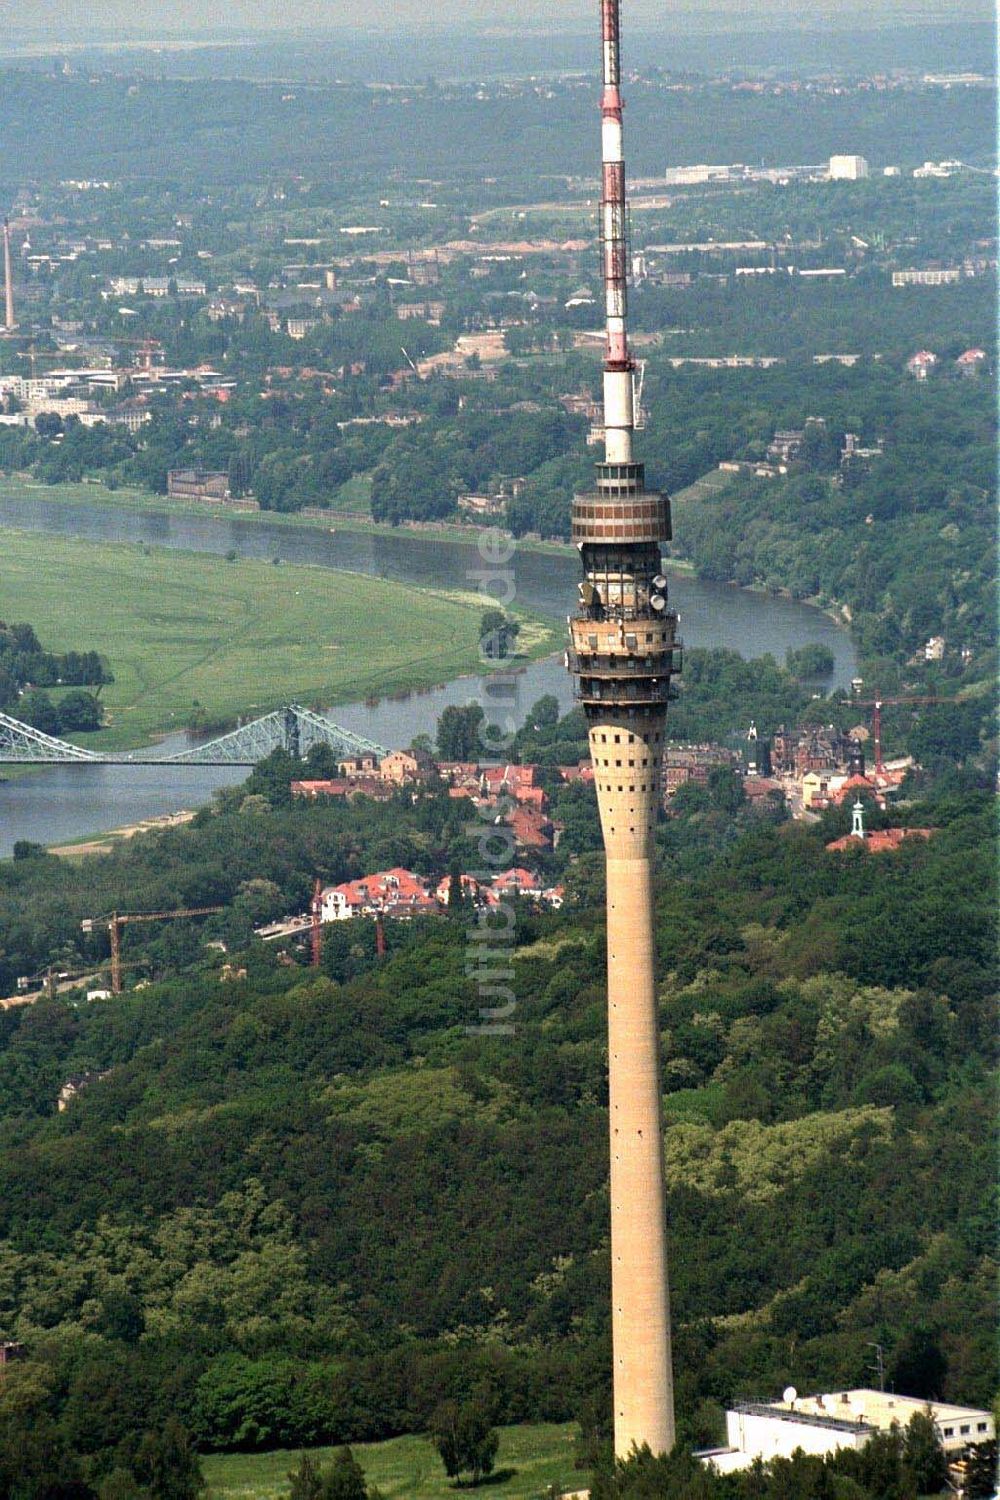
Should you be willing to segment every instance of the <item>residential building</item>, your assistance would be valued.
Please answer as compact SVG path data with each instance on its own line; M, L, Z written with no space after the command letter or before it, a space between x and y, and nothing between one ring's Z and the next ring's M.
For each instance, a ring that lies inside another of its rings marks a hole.
M464 900L475 906L496 905L497 898L491 886L483 884L471 875L461 873L459 877ZM445 876L438 883L434 891L435 899L446 907L450 902L452 880L451 876Z
M191 498L223 501L230 498L230 493L228 476L225 472L194 469L168 470L167 492L168 496L178 498Z
M392 751L379 762L379 774L382 779L399 784L428 780L434 774L434 763L425 751L412 749Z
M987 359L986 352L980 348L972 348L963 352L955 361L955 367L959 374L966 376L976 376L986 367Z
M804 435L804 430L777 430L766 451L768 459L775 463L787 464L794 461L802 447Z
M525 867L514 867L495 877L491 883L493 891L498 895L522 895L538 898L542 893L542 883L539 877Z
M536 766L508 764L488 767L483 770L481 777L482 790L491 798L508 798L518 802L531 803L537 806L544 805L545 793L537 783ZM538 799L538 792L542 792L542 803Z
M62 1085L57 1096L57 1112L64 1112L75 1097L95 1083L109 1077L109 1070L99 1071L93 1070L84 1073L71 1075Z
M906 363L906 368L915 380L926 380L937 364L937 354L933 354L930 350L918 350Z
M425 321L431 326L439 326L445 311L445 302L438 300L417 303L404 303L397 305L396 312L397 318L402 321L417 319Z
M335 778L295 780L291 782L292 796L313 800L339 797L352 801L361 796L381 801L388 800L393 794L393 787L374 774L365 775L354 774Z
M374 753L361 753L338 763L338 771L341 776L351 779L361 776L376 776L379 767L378 756Z
M516 843L526 848L549 849L554 848L555 832L552 822L540 812L532 808L520 806L505 819L508 826L512 829Z
M382 914L401 917L423 914L437 914L440 910L437 898L429 891L428 882L422 877L400 866L323 890L321 894L321 917L324 922L349 919L355 916Z
M880 438L874 446L863 446L857 434L847 432L844 436L844 443L840 456L840 468L846 468L852 463L866 463L874 459L884 456L884 443Z

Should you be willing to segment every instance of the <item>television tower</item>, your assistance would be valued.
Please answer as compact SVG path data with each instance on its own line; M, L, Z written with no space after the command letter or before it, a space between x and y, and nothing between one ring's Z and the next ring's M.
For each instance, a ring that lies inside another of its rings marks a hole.
M5 217L3 227L4 273L5 293L5 330L10 333L16 329L14 306L12 266L9 223Z
M652 870L654 832L660 800L666 713L672 674L681 669L676 615L668 608L660 545L671 537L669 499L644 487L644 467L633 458L635 365L627 338L627 227L620 63L620 0L601 0L603 49L601 241L606 312L604 375L605 459L597 467L595 490L573 497L572 532L583 566L579 611L572 619L569 664L586 717L606 856L609 1050L613 1383L616 1455L627 1458L634 1445L648 1444L654 1454L670 1451L675 1441L665 1206L658 1011L655 987Z

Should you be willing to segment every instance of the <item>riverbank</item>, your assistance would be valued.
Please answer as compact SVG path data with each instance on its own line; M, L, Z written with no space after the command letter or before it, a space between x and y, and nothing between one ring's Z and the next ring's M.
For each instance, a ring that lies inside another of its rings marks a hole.
M136 748L158 734L184 729L196 713L214 722L261 714L295 700L324 706L427 689L477 670L483 597L468 589L426 588L314 565L264 562L133 543L101 542L4 528L4 610L7 617L34 622L49 650L94 649L106 657L116 680L101 692L109 727L81 741L92 749ZM519 608L521 661L550 655L556 642L550 624Z
M195 817L195 810L181 810L175 813L160 815L112 829L94 838L83 838L68 843L49 846L48 853L64 858L83 858L91 855L108 853L117 845L143 833L163 831L183 826Z
M286 513L267 510L247 510L217 502L175 498L133 488L112 489L93 483L46 485L38 481L6 475L0 479L0 498L28 498L57 506L102 506L133 514L156 514L197 517L228 524L237 519L241 524L321 531L327 535L342 532L363 535L406 538L429 543L451 542L473 547L483 527L443 521L405 522L396 526L367 519L356 513L335 510ZM517 550L540 555L572 555L576 552L571 542L533 537L514 539ZM684 559L666 558L668 570L693 575L693 566Z

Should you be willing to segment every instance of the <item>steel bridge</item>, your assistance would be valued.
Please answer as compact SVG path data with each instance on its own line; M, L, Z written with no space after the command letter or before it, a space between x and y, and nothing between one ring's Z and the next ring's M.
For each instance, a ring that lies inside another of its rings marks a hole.
M170 755L158 755L149 750L109 752L95 752L46 734L0 712L0 764L43 765L47 764L205 766L253 766L279 748L302 760L313 745L327 744L340 759L365 754L383 757L387 749L333 723L312 711L294 703L247 723L222 736Z

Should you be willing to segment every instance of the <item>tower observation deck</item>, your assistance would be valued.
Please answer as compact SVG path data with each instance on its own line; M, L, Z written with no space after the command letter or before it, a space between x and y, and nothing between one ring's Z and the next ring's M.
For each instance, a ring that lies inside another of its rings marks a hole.
M643 464L634 461L634 364L627 338L627 222L622 122L619 0L601 0L603 55L601 237L606 319L604 373L605 459L597 465L595 489L573 497L572 534L583 562L579 612L569 621L571 641L568 663L586 716L607 865L607 906L612 1304L615 1451L622 1458L646 1442L655 1454L671 1450L675 1437L664 1188L659 1029L655 991L652 870L653 838L661 796L666 715L672 676L682 668L676 615L670 608L660 549L672 534L667 496L646 489Z

